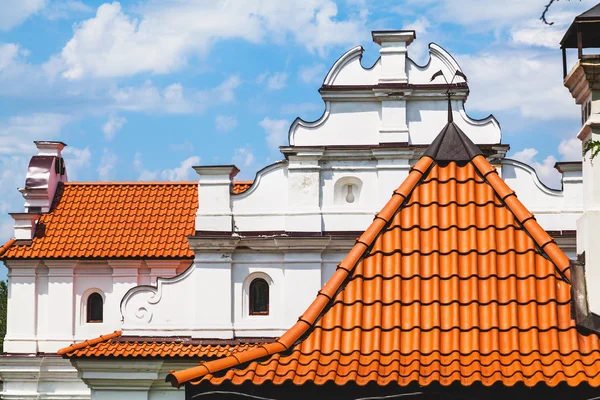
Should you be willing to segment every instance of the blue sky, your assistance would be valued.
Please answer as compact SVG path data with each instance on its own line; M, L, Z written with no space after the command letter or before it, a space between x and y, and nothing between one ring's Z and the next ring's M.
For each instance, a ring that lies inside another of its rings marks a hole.
M0 190L0 242L12 237L12 221L6 212L21 211L24 203L16 188L22 186L29 158L36 152L32 140L60 140L69 144L65 155L71 180L93 181L182 180L195 179L191 165L235 162L242 171L238 178L252 178L258 169L281 158L277 146L285 144L288 126L298 115L307 121L320 117L324 107L317 90L330 65L346 50L360 43L366 48L363 64L370 66L378 56L378 47L370 41L371 29L417 29L417 39L409 48L409 55L421 65L427 61L427 43L434 41L453 54L469 78L471 93L465 108L472 117L481 118L493 113L502 125L503 141L511 145L511 156L534 165L545 182L559 187L559 178L552 166L556 160L579 158L579 143L574 138L579 128L579 110L562 84L561 58L557 43L574 16L595 5L594 1L557 1L547 17L556 23L549 27L538 20L546 0L412 0L400 1L322 0L190 1L186 0L109 2L81 0L3 0L0 18Z

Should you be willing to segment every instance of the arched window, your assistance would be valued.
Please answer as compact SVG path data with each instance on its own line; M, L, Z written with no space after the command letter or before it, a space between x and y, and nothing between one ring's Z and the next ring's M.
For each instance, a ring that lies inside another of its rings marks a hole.
M95 292L89 295L87 301L87 323L99 323L103 322L103 298L99 293Z
M255 278L251 283L249 287L249 315L269 315L269 286L266 280L259 278Z

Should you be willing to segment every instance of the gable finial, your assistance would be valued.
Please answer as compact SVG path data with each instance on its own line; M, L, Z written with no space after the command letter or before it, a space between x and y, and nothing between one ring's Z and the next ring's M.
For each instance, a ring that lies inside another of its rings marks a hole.
M456 77L458 76L462 77L467 83L467 79L466 75L459 70L456 70L450 83L449 84L447 80L444 75L442 70L440 70L435 73L431 76L430 82L434 80L436 77L441 76L448 85L448 89L446 93L447 97L448 107L448 123L454 122L453 121L451 102L451 97L452 93L450 91L450 85L452 85Z
M451 102L451 95L453 94L448 91L447 93L448 111L448 123L454 122L453 121L452 109Z

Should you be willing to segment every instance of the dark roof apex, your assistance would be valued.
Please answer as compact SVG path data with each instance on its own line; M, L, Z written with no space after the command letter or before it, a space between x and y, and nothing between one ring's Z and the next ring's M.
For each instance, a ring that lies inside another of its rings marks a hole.
M468 161L478 155L483 154L477 145L475 145L457 125L453 121L449 121L423 155L431 158L437 162L462 161Z

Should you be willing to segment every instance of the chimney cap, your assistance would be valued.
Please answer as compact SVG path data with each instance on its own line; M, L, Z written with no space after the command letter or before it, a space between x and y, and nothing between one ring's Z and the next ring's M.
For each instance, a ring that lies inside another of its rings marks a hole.
M403 42L407 44L405 45L410 45L415 38L416 38L416 34L415 30L380 30L378 31L372 31L372 38L374 42L380 45L385 42L392 43L397 42L395 43Z
M34 141L34 142L39 149L40 146L45 147L57 147L62 146L62 148L66 147L68 145L61 141Z
M64 142L60 141L34 141L34 143L39 150L39 155L46 155L60 157L62 149L67 146Z
M27 221L32 220L30 221L38 220L41 216L43 214L37 213L17 212L13 212L8 214L16 221Z
M201 176L208 175L228 175L232 179L241 171L234 165L206 165L204 166L192 166L196 173Z

